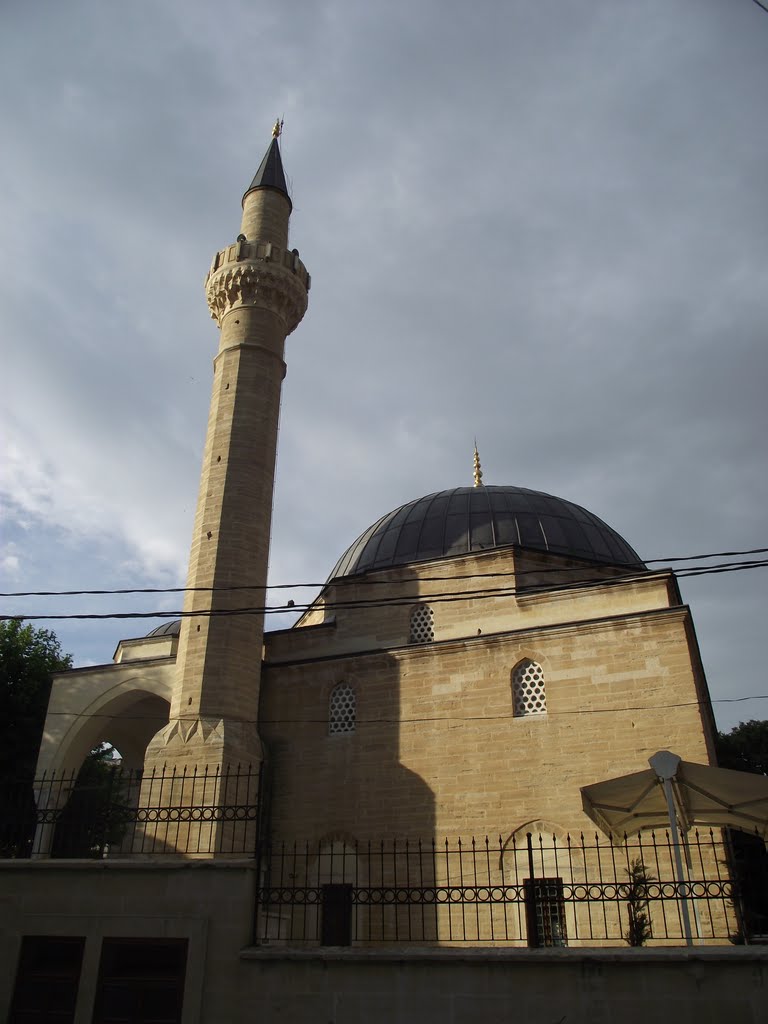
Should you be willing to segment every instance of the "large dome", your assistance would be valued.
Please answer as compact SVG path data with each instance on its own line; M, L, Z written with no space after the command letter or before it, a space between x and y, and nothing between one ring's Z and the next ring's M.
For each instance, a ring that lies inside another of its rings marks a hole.
M347 576L423 560L462 554L511 545L607 564L643 566L640 558L621 536L591 512L569 501L541 492L519 487L490 486L450 488L412 501L385 515L365 531L343 554L328 579Z

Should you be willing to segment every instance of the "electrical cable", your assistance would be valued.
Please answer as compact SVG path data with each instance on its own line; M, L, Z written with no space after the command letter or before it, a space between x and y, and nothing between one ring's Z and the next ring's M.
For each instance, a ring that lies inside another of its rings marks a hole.
M610 577L597 577L553 585L544 583L521 588L509 587L490 589L439 592L427 594L409 594L349 601L325 601L322 606L326 610L371 609L409 605L420 598L434 604L470 600L486 600L519 595L530 596L540 593L552 593L597 587L623 586L645 581L658 574L658 569L656 573L632 573ZM33 621L146 619L155 618L173 619L194 617L207 618L240 615L260 615L283 614L310 610L314 606L312 602L273 606L267 605L236 608L216 608L192 610L155 610L147 612L61 613L23 614L0 614L0 621L19 620ZM768 567L767 559L733 563L719 563L703 567L684 567L669 574L677 579ZM439 577L439 582L454 582L452 577ZM389 586L397 586L399 581L389 581ZM571 569L560 569L560 573L570 573ZM400 582L420 584L422 580Z
M666 704L580 709L546 712L546 717L588 715L627 712L642 712L661 711L719 703L737 703L751 700L768 699L768 693L730 698L714 698L709 701L691 701ZM498 721L519 718L510 712L496 715L462 715L397 718L356 718L356 725L393 725L444 722ZM254 719L232 718L227 720L244 725L283 725L318 724L327 725L327 717L321 718L266 718ZM194 721L198 716L177 716L171 719L158 715L131 715L119 714L119 721L149 721L166 723L170 721ZM109 714L49 711L48 716L91 719L95 718L114 719L116 714Z
M270 584L244 584L229 586L199 587L141 588L67 590L0 592L0 597L104 596L142 594L171 594L193 592L223 592L247 590L320 589L329 586L366 586L391 585L391 581L352 576L317 582ZM709 558L726 558L757 554L768 554L768 548L751 549L649 559L628 568L641 569L648 565L659 564L665 565L678 562L701 560ZM451 576L450 579L491 578L562 572L562 567L543 567L538 569L501 571ZM594 571L595 564L568 568L568 572ZM420 582L439 582L448 578L444 576L420 577ZM401 564L385 568L400 569ZM534 549L536 554L548 554Z

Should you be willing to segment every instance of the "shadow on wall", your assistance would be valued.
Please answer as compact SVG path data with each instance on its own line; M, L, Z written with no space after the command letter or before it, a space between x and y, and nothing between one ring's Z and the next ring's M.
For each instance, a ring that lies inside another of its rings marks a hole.
M29 851L36 856L73 857L102 857L108 849L115 852L121 849L128 834L136 830L135 812L139 801L139 780L143 771L145 752L150 739L168 720L169 704L163 698L140 689L122 690L113 699L102 703L97 714L78 716L55 755L54 762L58 767L35 779L36 827L30 836ZM104 748L112 748L119 753L119 761L114 762Z
M417 885L431 891L435 884L434 861L426 856L420 858L419 878L410 877L414 846L420 838L435 835L435 797L428 783L400 762L401 676L399 660L383 649L362 654L344 654L318 660L267 665L263 674L260 714L261 734L270 752L273 780L269 837L264 856L262 938L289 940L299 934L325 940L350 937L343 922L349 921L353 889L368 902L355 907L352 939L371 931L378 906L393 899L399 885ZM298 903L287 918L269 920L269 893L290 886ZM435 936L435 908L425 905L419 927L425 940ZM402 615L403 645L409 644L411 607L404 605L397 610ZM396 939L399 926L397 914L390 916L381 938ZM402 852L376 859L376 845L384 842Z

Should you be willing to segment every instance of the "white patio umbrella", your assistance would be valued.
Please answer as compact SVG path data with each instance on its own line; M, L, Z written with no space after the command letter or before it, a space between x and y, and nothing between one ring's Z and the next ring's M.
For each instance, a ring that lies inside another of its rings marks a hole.
M686 832L693 827L725 826L760 835L764 840L768 839L768 777L684 761L670 751L659 751L649 759L650 769L597 783L581 789L584 812L613 840L622 844L625 835L645 829L669 828L674 850L678 881L685 882L680 845L680 830ZM686 896L681 896L681 906L686 942L693 944Z

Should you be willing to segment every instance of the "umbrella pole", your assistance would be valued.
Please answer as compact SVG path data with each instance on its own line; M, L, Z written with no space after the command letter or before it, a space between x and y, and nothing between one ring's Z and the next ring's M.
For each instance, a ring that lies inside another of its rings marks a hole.
M662 778L668 811L678 880L681 887L680 901L686 945L693 946L692 934L687 896L683 894L682 888L685 884L685 880L680 845L680 837L670 778Z

